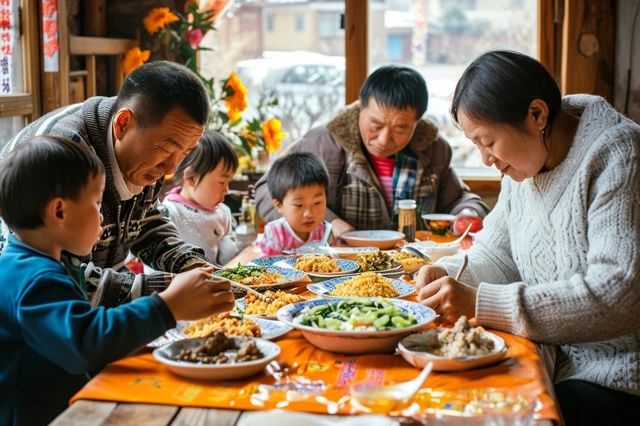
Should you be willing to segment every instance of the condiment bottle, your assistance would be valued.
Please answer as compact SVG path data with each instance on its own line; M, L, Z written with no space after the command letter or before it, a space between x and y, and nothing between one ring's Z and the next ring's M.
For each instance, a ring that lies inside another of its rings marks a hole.
M400 200L398 205L399 209L398 222L399 227L399 231L405 235L405 239L410 242L415 242L416 222L416 202L413 200Z
M242 201L241 212L238 225L235 230L236 239L241 246L244 247L252 243L257 238L257 233L253 223L253 215L250 200L248 195L245 195Z

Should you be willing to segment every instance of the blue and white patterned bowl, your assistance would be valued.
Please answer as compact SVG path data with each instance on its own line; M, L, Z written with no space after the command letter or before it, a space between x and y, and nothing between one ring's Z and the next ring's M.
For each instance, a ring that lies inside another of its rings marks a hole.
M251 285L250 287L256 290L268 289L273 290L280 288L288 287L306 278L306 274L304 272L294 269L275 266L270 266L265 268L268 273L276 273L280 274L281 278L278 282L271 284L267 284ZM215 272L214 276L221 276L224 269ZM247 266L248 269L256 266Z
M281 322L255 317L250 318L260 327L262 339L271 340L277 339L292 330L293 327L287 324ZM178 321L176 328L169 330L166 334L166 336L174 341L192 337L185 334L184 331L190 323L189 321Z
M308 290L320 296L329 297L346 297L344 296L331 296L330 294L337 286L339 284L350 279L354 278L354 276L346 276L332 279L324 282L311 284L307 286ZM402 298L412 294L416 291L415 287L401 280L386 278L393 287L397 290L399 294L396 298Z
M246 266L258 266L267 267L274 266L274 264L278 262L287 260L292 258L292 256L282 255L276 255L272 256L267 256L258 258L251 261Z
M299 324L294 319L303 313L304 309L326 304L337 304L343 300L355 300L351 298L333 298L331 299L314 299L285 306L277 312L277 319L301 331L304 337L312 344L318 348L332 352L353 354L376 353L387 353L393 351L403 337L417 330L420 330L436 318L436 312L432 309L418 303L397 299L384 299L394 304L397 308L405 313L410 313L416 318L416 324L409 327L377 331L357 331L335 330L316 328ZM360 300L378 300L375 298L360 298Z
M312 281L317 282L353 273L359 269L359 265L355 262L350 260L342 259L335 259L337 263L341 270L337 272L326 273L314 272L305 272L309 277ZM277 262L276 266L295 268L296 258L289 258Z

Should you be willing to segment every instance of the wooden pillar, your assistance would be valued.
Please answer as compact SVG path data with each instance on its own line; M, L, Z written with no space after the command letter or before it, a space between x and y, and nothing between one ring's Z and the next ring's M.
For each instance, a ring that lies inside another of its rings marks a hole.
M364 82L368 74L368 44L367 40L368 36L368 0L345 0L345 48L346 68L345 83L346 103L348 104L358 99L360 87Z
M580 93L588 93L597 94L612 101L613 91L614 41L614 16L615 4L614 0L565 0L562 41L562 59L561 86L563 94Z
M107 4L106 0L83 0L83 10L84 36L103 37L107 36L107 15L106 8ZM87 58L86 68L95 67L95 73L96 79L95 83L87 81L87 93L104 95L111 92L108 88L108 77L113 72L108 72L109 66L107 57L99 57Z

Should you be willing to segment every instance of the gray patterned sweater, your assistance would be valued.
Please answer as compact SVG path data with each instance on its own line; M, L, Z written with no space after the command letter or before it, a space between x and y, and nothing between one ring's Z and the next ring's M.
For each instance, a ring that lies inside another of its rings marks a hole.
M128 273L119 273L106 269L121 266L129 251L156 270L177 273L196 263L205 263L203 250L182 241L173 223L157 209L159 192L163 181L144 187L141 193L129 200L122 201L114 185L107 146L108 129L115 110L116 98L92 97L83 103L60 108L40 118L25 128L5 146L1 157L15 146L37 135L46 134L59 135L90 146L105 165L106 182L101 211L104 218L102 236L89 258L77 259L69 256L65 259L68 267L75 270L81 262L91 262L99 268L92 268L86 277L88 283L87 290L90 296L100 287L100 300L93 300L94 304L115 305L142 294L149 294L166 288L171 279L170 274L160 273L138 276ZM0 253L3 249L8 229L0 222L2 230L0 237ZM85 278L81 271L77 271L78 275Z
M480 324L530 338L535 341L557 346L554 380L579 379L640 396L640 127L617 112L601 97L586 95L574 95L563 98L563 109L581 118L571 149L565 160L555 168L518 184L505 176L497 205L485 220L485 228L478 236L469 252L469 267L460 280L477 286L476 318ZM458 256L443 259L439 262L452 276L457 272L461 260Z

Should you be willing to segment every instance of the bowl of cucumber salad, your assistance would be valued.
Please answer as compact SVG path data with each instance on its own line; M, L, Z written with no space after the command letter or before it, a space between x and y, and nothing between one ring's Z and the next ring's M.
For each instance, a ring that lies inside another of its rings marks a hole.
M304 337L312 344L318 348L332 352L352 354L375 353L385 353L392 352L403 337L424 327L436 318L436 312L421 304L399 299L367 298L335 298L333 299L316 299L284 306L277 313L278 319L301 331Z

